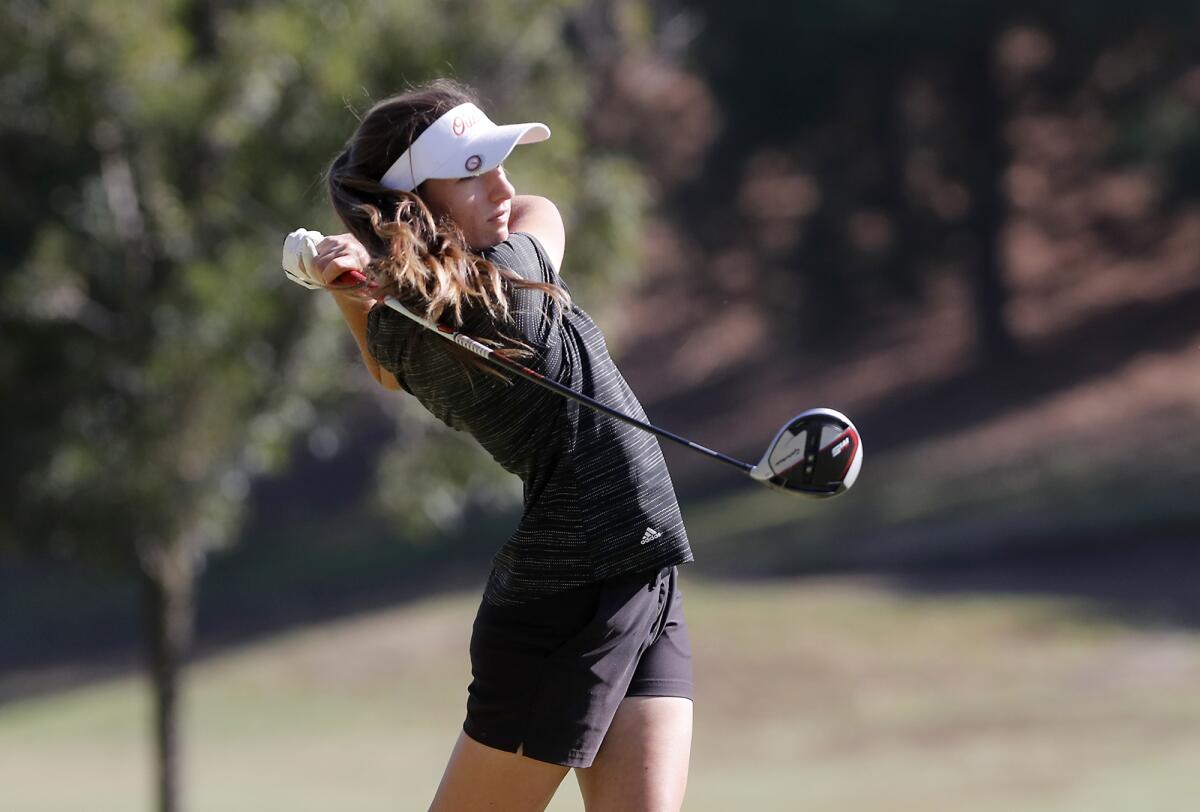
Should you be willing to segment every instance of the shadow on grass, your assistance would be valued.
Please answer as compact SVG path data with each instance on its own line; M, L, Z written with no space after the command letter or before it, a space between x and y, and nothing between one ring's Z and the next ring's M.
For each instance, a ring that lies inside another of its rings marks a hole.
M406 604L449 591L481 592L490 556L513 517L496 515L472 525L475 529L490 528L445 547L411 548L382 536L340 539L337 548L289 538L293 530L280 525L277 538L262 538L215 559L201 582L195 660L226 652L283 632ZM1195 574L1200 571L1200 527L1184 524L1021 542L1019 552L1001 548L955 559L939 557L840 569L820 566L810 573L826 582L837 575L868 576L890 589L919 596L1025 596L1084 602L1099 615L1134 626L1200 630L1200 595ZM99 582L85 573L29 568L25 575L52 582L77 598L69 605L84 611L67 613L27 606L21 615L30 624L24 637L7 632L0 642L0 704L32 698L140 671L138 597L118 581ZM741 582L749 588L758 581L788 576L802 586L806 571L798 558L772 563L769 549L748 568L719 570L700 553L697 576ZM307 532L321 539L321 529L308 525ZM12 605L2 606L10 618Z
M339 516L308 517L294 513L290 522L250 528L247 538L230 550L212 555L198 584L193 661L253 643L261 639L311 625L406 604L451 591L482 592L494 553L517 521L511 513L472 516L462 530L437 543L423 546L404 542L378 521L359 519L352 523ZM141 597L134 578L57 562L6 562L0 574L0 694L0 704L52 694L143 670Z
M1200 528L1176 527L1135 530L1071 539L1058 538L1042 545L1027 545L1018 553L995 555L972 561L946 562L896 568L882 573L889 585L900 591L930 596L990 595L1033 596L1084 602L1095 613L1127 625L1171 628L1200 632Z

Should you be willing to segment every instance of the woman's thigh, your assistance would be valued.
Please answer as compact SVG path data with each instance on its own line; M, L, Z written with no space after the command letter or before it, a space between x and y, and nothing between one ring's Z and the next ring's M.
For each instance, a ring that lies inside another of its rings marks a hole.
M693 702L685 697L626 697L621 703L591 767L575 771L587 812L678 812L682 805L687 782L692 730Z
M472 812L476 810L524 812L540 812L546 808L569 768L486 746L461 733L456 743L429 812Z

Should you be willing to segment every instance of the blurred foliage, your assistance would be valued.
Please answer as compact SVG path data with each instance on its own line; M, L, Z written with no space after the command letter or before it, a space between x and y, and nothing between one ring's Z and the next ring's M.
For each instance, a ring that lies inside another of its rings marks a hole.
M268 121L280 109L279 62L242 48L221 55L185 6L108 3L5 5L3 137L19 160L6 164L6 199L22 201L2 222L9 251L3 279L5 445L13 454L5 472L4 544L119 564L161 545L185 544L197 553L223 541L237 518L249 477L279 464L294 429L312 419L303 383L326 389L294 354L311 321L296 318L298 297L284 294L271 258L279 227L304 211L298 195L264 179L267 165L285 176Z
M407 85L448 73L477 87L496 120L545 120L555 132L550 143L515 154L511 169L519 189L547 194L559 203L573 233L566 273L573 284L599 286L633 264L641 184L617 151L594 149L581 123L591 99L587 56L569 46L565 32L582 4L560 0L493 2L71 2L48 5L17 0L0 10L0 141L8 155L0 179L0 231L7 249L1 280L4 472L0 545L113 563L130 562L138 549L183 542L198 554L230 538L253 478L283 465L298 433L310 433L310 446L329 446L329 436L349 430L336 415L367 386L332 303L285 283L276 260L283 233L301 224L333 233L338 227L325 200L322 169L355 127L355 114ZM383 499L398 520L417 529L451 520L466 499L465 482L485 480L484 493L515 495L504 474L472 444L446 437L411 399L391 396L383 408L397 416L398 454L445 463L418 467L394 457L384 462L381 493L400 493L426 507L410 514L408 501Z

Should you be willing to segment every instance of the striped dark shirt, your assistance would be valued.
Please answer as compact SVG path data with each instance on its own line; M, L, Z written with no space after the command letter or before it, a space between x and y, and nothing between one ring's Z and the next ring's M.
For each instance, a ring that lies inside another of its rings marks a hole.
M375 359L434 415L450 427L471 433L502 467L520 477L524 484L524 510L516 530L495 556L484 597L495 605L515 604L616 575L688 562L693 560L672 483L657 438L513 375L508 383L474 368L452 354L449 342L381 304L368 315L367 344ZM574 304L566 311L542 291L508 286L513 321L499 330L532 346L535 355L523 363L541 374L627 414L646 420L642 407L610 357L602 332L584 310ZM484 252L484 256L530 280L564 285L542 247L531 235L513 234L507 241ZM463 332L476 337L495 337L498 328L484 313L465 316Z

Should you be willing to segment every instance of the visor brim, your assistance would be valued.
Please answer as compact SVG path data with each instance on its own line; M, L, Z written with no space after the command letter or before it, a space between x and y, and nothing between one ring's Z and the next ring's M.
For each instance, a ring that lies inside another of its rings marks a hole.
M455 179L469 177L491 171L500 165L518 145L530 144L547 140L550 136L550 129L542 123L527 123L523 124L501 125L488 130L456 147L454 155L449 157L429 173L428 179Z

